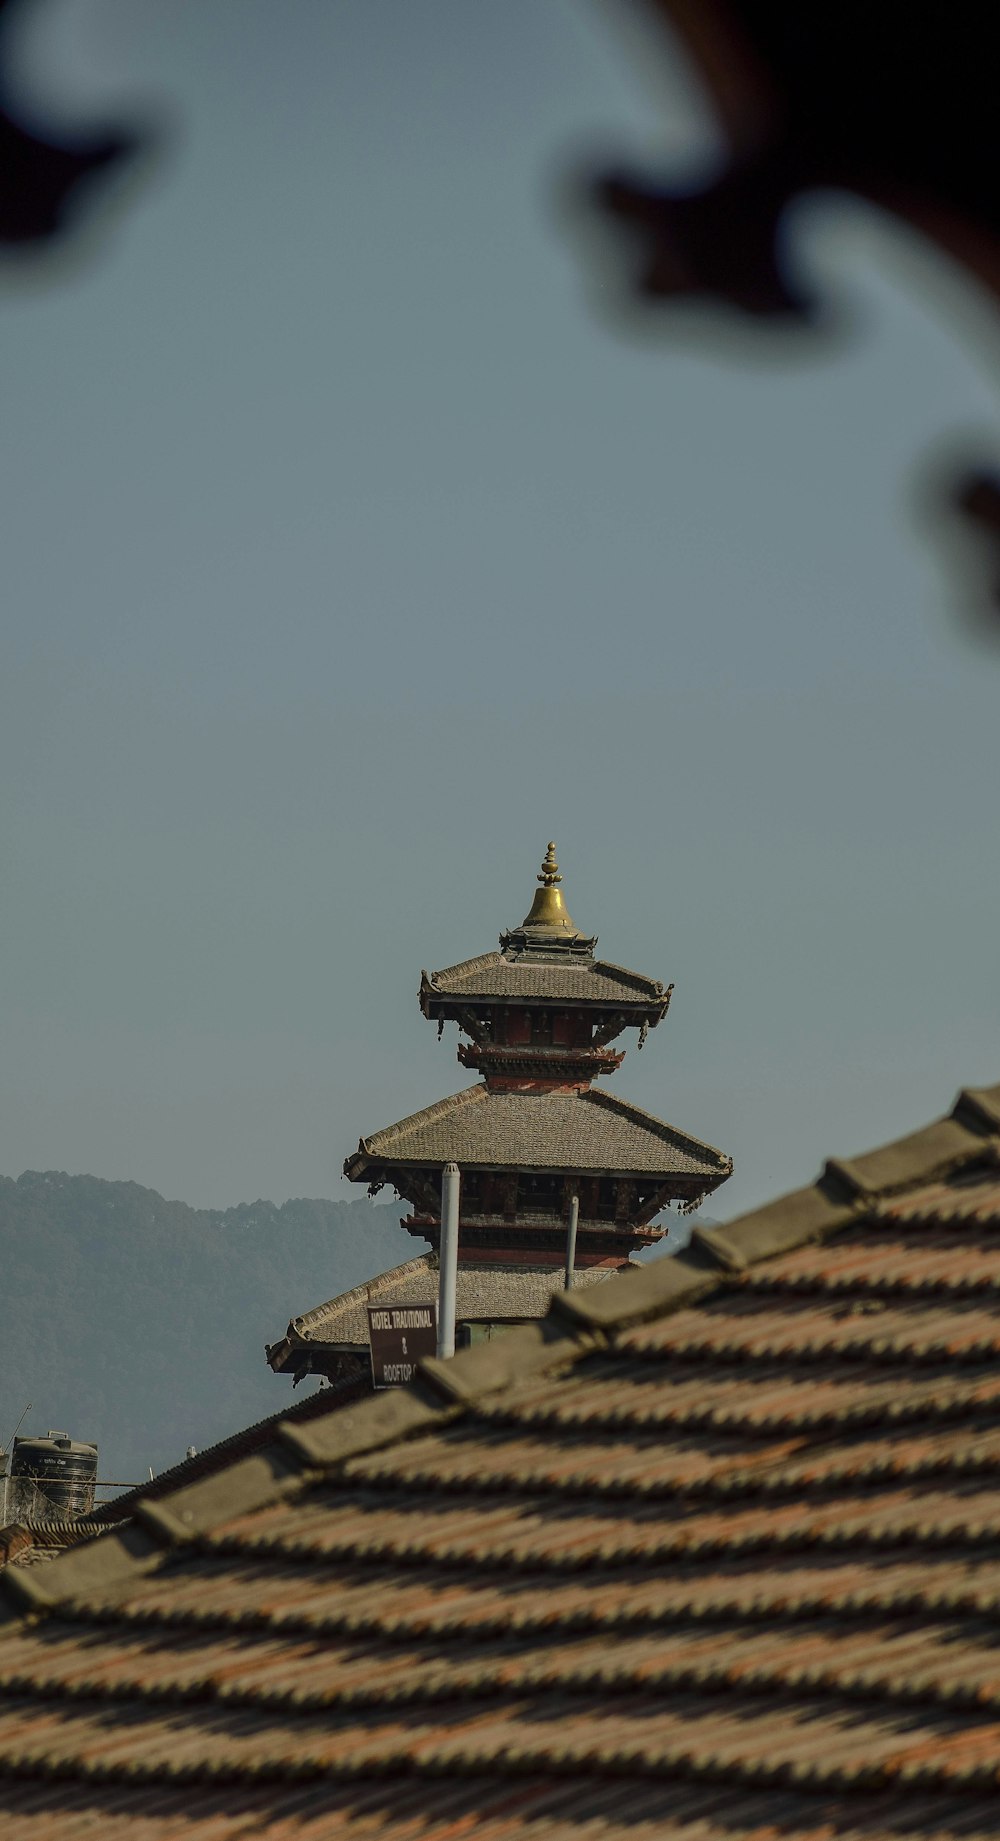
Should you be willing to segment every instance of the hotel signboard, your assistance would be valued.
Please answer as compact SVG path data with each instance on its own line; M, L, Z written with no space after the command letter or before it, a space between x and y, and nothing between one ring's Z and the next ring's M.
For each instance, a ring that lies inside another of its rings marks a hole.
M375 1389L404 1384L413 1379L418 1361L437 1352L437 1312L436 1303L426 1304L404 1304L380 1307L368 1306L369 1336L373 1381Z

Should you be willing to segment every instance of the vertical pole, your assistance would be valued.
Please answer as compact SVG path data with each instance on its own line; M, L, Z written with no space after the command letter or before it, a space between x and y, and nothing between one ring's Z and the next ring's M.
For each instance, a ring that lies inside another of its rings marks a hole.
M575 1260L579 1207L579 1199L576 1194L571 1197L566 1246L565 1290L573 1289L574 1281Z
M455 1354L455 1331L460 1185L459 1167L454 1163L444 1165L442 1177L442 1193L437 1336L437 1356L442 1359L449 1359Z

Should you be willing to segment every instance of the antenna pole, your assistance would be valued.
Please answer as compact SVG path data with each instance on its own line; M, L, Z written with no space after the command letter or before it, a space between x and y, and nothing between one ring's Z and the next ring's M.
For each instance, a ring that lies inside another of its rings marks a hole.
M30 1400L25 1406L10 1439L7 1452L0 1450L0 1458L3 1464L2 1517L5 1526L7 1518L7 1502L9 1466L14 1443L26 1416L33 1409Z
M441 1359L449 1359L455 1354L455 1331L459 1221L460 1173L457 1164L449 1163L444 1166L442 1177L442 1195L439 1273L437 1340L437 1356Z
M575 1262L579 1207L579 1199L577 1195L572 1195L567 1230L565 1276L565 1290L573 1289L575 1278Z

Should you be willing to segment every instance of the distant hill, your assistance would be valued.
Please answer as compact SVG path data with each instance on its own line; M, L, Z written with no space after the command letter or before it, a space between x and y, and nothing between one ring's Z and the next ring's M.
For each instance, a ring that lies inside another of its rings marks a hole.
M195 1209L138 1185L54 1172L27 1172L16 1180L0 1176L0 1444L5 1446L26 1402L33 1402L23 1430L59 1428L99 1443L101 1476L135 1481L182 1458L189 1444L200 1448L293 1402L291 1384L266 1368L263 1344L279 1337L290 1317L410 1257L422 1247L398 1229L401 1208L356 1201L298 1200L244 1204L223 1211Z
M23 1431L58 1428L99 1444L101 1477L134 1482L181 1459L189 1445L202 1448L292 1403L292 1384L266 1367L263 1345L281 1335L289 1318L415 1255L423 1246L398 1228L401 1207L366 1201L291 1200L279 1206L265 1200L221 1210L195 1209L137 1184L55 1172L25 1172L18 1180L0 1176L0 1445L5 1447L27 1401L33 1403ZM677 1218L666 1241L643 1258L678 1250L690 1234L692 1220Z

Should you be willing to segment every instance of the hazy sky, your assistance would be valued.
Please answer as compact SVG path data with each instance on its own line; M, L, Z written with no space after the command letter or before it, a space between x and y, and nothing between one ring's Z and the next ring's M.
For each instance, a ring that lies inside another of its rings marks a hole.
M601 313L557 206L558 178L595 147L658 155L679 171L714 155L712 123L679 57L657 95L596 3L550 0L65 0L36 10L22 39L23 79L53 113L153 110L171 125L170 151L60 274L18 263L1 270L4 935L0 1169L55 1168L135 1179L197 1204L342 1192L342 1157L367 1133L468 1083L416 1006L417 973L487 949L526 911L544 842L557 839L570 910L611 959L677 983L671 1016L616 1078L618 1090L735 1156L736 1174L712 1210L728 1216L944 1109L960 1084L1000 1079L997 990L999 650L976 640L908 506L919 458L997 413L989 378L947 319L903 283L907 240L843 200L796 214L799 256L852 322L851 338L725 345L683 313L663 321L670 338L627 334Z

